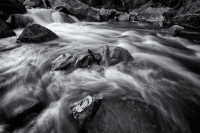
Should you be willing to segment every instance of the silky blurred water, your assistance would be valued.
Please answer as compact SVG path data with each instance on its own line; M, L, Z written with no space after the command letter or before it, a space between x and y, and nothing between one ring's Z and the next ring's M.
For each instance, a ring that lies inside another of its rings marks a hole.
M55 32L59 37L59 39L44 43L36 44L32 43L28 44L24 43L20 44L16 44L16 39L24 29L15 29L17 36L3 39L0 40L0 114L0 125L8 124L15 125L14 133L48 133L52 132L61 133L73 133L80 132L76 125L71 118L70 104L88 95L94 96L99 98L114 97L129 98L136 99L156 107L162 114L166 122L168 122L173 129L165 132L198 133L200 130L198 126L200 121L200 68L200 47L198 38L199 32L186 30L183 37L173 37L167 34L161 33L162 29L158 29L144 24L131 23L107 22L95 23L97 22L77 22L72 24L66 23L56 23L52 21L51 15L51 11L45 9L45 12L43 11L33 15L34 23L38 23ZM134 60L127 65L121 64L106 68L103 74L87 69L80 69L60 71L50 71L53 60L63 53L69 53L75 56L85 55L88 49L97 52L101 52L103 47L107 45L111 47L118 46L125 48L130 52ZM26 124L25 116L18 118L14 117L25 111L33 105L39 106L33 111L27 111L27 116L35 112L35 116L29 122L29 127ZM30 15L34 11L30 10ZM198 37L191 37L193 35Z

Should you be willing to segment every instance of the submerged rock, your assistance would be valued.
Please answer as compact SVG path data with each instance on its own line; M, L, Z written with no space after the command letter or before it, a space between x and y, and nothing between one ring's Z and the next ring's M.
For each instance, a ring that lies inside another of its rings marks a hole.
M37 43L49 41L53 40L57 38L58 38L58 36L50 30L38 24L29 24L24 30L17 40L18 43L23 42L33 43Z
M0 21L0 38L4 38L12 36L15 36L17 34L9 27L8 27L6 23L1 20Z
M62 54L52 62L52 68L51 69L52 71L62 69L66 67L71 64L71 61L73 57L71 54Z
M184 29L184 27L177 25L175 25L171 27L166 31L169 33L173 35L174 36L176 36L180 34Z
M73 116L74 118L78 123L81 128L83 128L86 122L91 120L94 115L98 109L99 105L101 100L99 99L95 99L94 97L88 96L83 99L74 103L71 107L73 111Z

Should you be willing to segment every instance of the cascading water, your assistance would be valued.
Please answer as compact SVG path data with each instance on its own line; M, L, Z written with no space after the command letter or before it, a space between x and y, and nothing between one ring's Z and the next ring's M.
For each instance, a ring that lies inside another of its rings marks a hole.
M27 132L36 133L52 132L61 133L76 133L80 132L78 126L71 117L71 112L69 108L72 103L88 95L104 98L118 97L136 99L156 107L161 113L164 120L159 123L163 129L159 132L168 133L199 133L200 109L200 47L198 38L173 37L160 33L160 29L154 29L146 25L127 23L103 23L81 22L71 24L67 23L54 23L52 16L53 11L48 9L31 9L27 15L33 18L35 23L41 24L48 28L57 34L60 39L49 42L37 44L24 44L20 45L16 43L16 39L22 31L22 29L16 29L17 36L0 40L0 125L10 124L15 127L13 133L23 133ZM87 49L98 52L106 45L109 46L119 46L128 50L135 60L127 65L121 64L106 68L103 75L95 71L84 69L77 69L72 72L64 71L50 71L53 60L63 53L70 53L74 55L83 55L87 53ZM135 125L129 125L129 118L124 118L117 115L118 111L123 114L123 109L116 109L113 112L113 117L119 117L118 122L128 124L127 129ZM27 123L27 116L31 115L33 116ZM34 105L38 107L31 110L27 110ZM187 32L199 36L198 32ZM20 116L25 111L26 116ZM138 122L141 126L145 123L141 123Z

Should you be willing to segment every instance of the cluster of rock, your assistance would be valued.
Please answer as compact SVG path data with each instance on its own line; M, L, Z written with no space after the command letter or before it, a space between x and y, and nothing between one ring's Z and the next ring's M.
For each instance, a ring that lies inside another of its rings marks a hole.
M107 67L115 65L119 63L127 63L133 61L133 58L129 52L121 47L111 47L105 46L102 50L102 52L101 53L97 53L92 51L88 49L88 53L85 55L78 55L74 56L69 53L63 53L57 57L53 62L52 60L52 67L51 69L52 71L57 70L71 70L72 67L73 69L80 68L86 68L100 72L102 72L104 67Z

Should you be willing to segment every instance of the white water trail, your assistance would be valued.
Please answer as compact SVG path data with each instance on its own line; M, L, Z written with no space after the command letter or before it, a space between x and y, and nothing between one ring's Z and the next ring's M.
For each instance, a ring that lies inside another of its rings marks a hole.
M15 133L24 133L28 131L33 133L44 132L57 132L62 133L66 132L73 133L79 132L70 117L71 113L69 109L70 104L88 95L104 98L113 97L130 98L139 100L154 106L160 111L165 119L174 130L180 128L181 133L191 133L190 124L193 119L198 120L198 111L200 95L200 87L198 70L196 73L190 69L178 59L182 59L186 60L188 64L192 62L198 66L199 62L198 57L194 53L198 53L198 49L185 49L193 47L193 44L183 45L188 42L183 38L163 37L153 35L145 29L138 29L136 28L131 30L124 24L125 29L116 24L102 23L80 22L71 16L68 16L78 23L63 23L62 17L55 14L54 19L52 17L53 10L45 9L30 9L27 14L34 19L34 22L42 25L56 33L59 37L59 39L49 42L37 44L24 44L11 50L8 50L0 53L0 88L3 88L0 97L0 109L3 108L3 112L8 116L14 116L27 109L32 105L39 104L42 109L37 111L38 115L28 123L32 126L27 125L15 129ZM121 64L104 69L103 74L89 69L77 69L72 72L64 71L50 71L53 60L63 53L69 53L75 56L81 56L87 54L88 49L97 52L101 52L103 47L107 45L110 47L120 46L128 50L135 60L127 65ZM2 49L17 45L16 39L22 31L22 29L15 30L18 36L0 39L0 48ZM122 120L127 123L128 118ZM183 47L176 47L180 45ZM113 25L118 28L112 27Z

